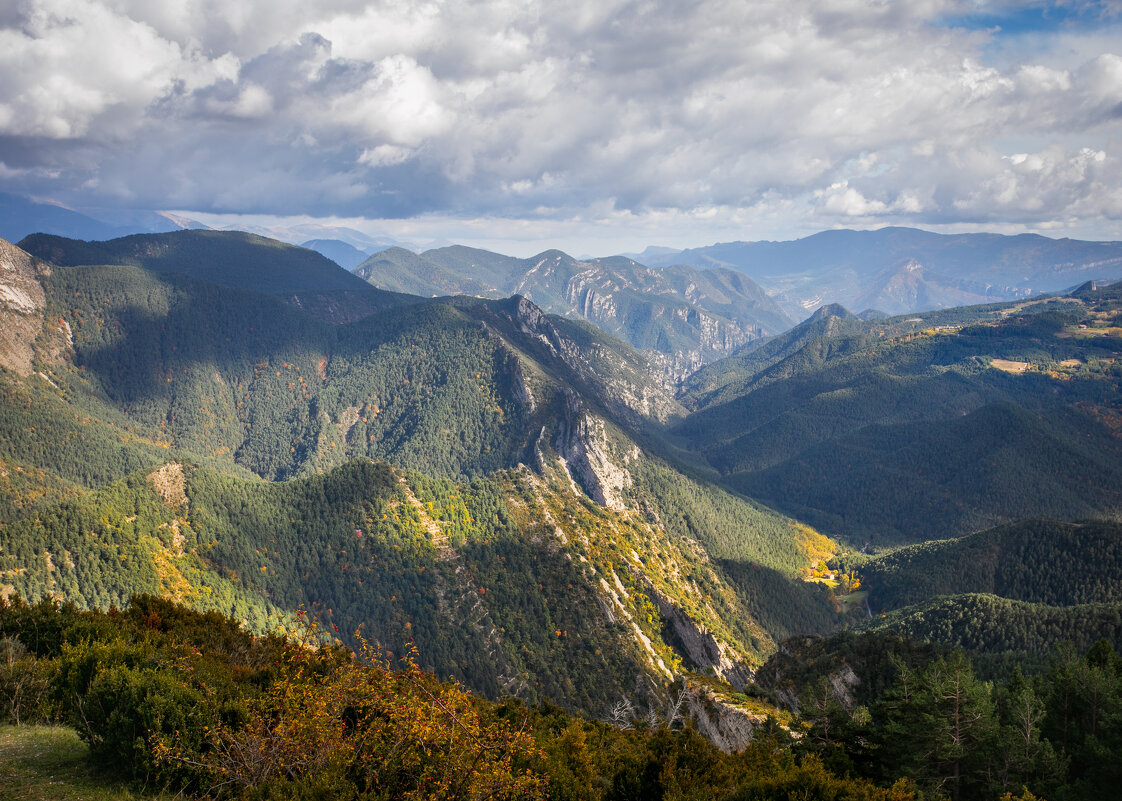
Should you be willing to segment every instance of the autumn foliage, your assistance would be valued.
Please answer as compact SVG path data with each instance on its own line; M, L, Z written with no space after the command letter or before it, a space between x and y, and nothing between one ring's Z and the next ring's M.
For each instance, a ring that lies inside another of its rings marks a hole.
M0 712L18 702L23 722L52 721L70 724L88 744L92 761L135 788L164 788L179 798L251 801L619 801L764 801L802 797L855 801L915 801L914 785L891 777L883 786L839 773L816 754L797 754L789 735L776 724L767 725L742 754L723 754L684 719L673 715L662 721L636 720L626 727L574 716L551 704L530 705L513 698L497 703L473 695L418 668L409 655L393 660L359 638L357 652L336 644L304 616L287 637L254 637L235 621L214 613L199 613L154 596L135 596L126 609L99 613L51 603L0 602L0 641L27 649L10 660L35 669L44 687L29 699L15 676L0 671Z
M485 705L455 684L441 683L406 658L404 668L393 670L382 655L365 640L352 659L335 648L312 648L316 635L313 624L305 624L301 640L287 648L280 674L265 694L252 704L247 719L207 727L202 749L183 748L176 738L161 738L155 746L158 760L197 772L200 785L217 794L236 797L287 798L328 793L334 797L393 798L405 801L543 798L544 779L528 766L540 757L524 720L520 727L487 715Z

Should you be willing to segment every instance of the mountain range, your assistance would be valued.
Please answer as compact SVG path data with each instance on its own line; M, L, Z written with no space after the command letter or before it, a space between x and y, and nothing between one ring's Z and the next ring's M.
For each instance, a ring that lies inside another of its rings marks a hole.
M301 242L300 246L318 252L348 270L352 270L370 257L371 253L348 242L340 239L318 238Z
M35 233L47 234L87 241L112 239L135 234L170 232L180 230L208 230L212 227L183 214L169 211L106 208L80 211L57 203L38 200L10 193L0 192L0 237L13 242ZM242 224L239 230L316 250L347 268L355 266L373 253L388 247L409 245L391 237L370 235L346 226L306 222L270 226Z
M204 231L86 243L36 235L21 243L53 263L6 245L19 274L4 298L34 283L42 294L18 312L28 319L17 346L6 347L0 394L5 594L49 595L87 605L122 604L133 591L153 592L232 615L262 631L301 604L325 612L345 632L358 623L396 653L414 643L424 666L488 693L552 699L594 715L637 680L656 695L682 672L707 671L740 688L777 640L801 630L829 631L838 617L822 589L797 580L796 572L835 548L827 537L675 466L673 448L660 442L662 424L685 413L640 352L587 324L548 315L525 298L426 300L377 290L313 253L249 235ZM360 317L325 313L308 298L353 291L369 304ZM603 675L602 685L580 690L589 670Z
M739 273L720 269L702 270L681 266L655 270L623 257L579 261L561 251L547 251L525 260L481 250L455 246L415 254L397 247L374 254L354 270L356 274L379 288L425 296L466 295L497 298L516 294L528 298L545 311L584 320L646 352L671 383L681 379L702 365L728 354L750 342L790 328L791 320L757 285Z
M84 240L102 240L131 233L146 232L165 232L187 228L201 227L199 223L162 212L136 212L130 215L117 215L118 220L111 222L51 203L39 202L13 194L0 192L0 238L16 241L31 233L44 232Z
M831 230L793 241L733 242L683 250L651 248L633 257L653 267L686 264L701 267L718 267L740 271L764 288L793 319L800 319L823 305L835 303L856 311L873 309L893 315L957 306L1012 300L1068 290L1088 280L1122 279L1122 243L1052 239L1037 235L960 234L946 235L908 228L885 228L874 231Z
M980 653L1042 657L1071 625L1118 642L1117 515L1122 504L1121 386L1122 285L1085 284L1066 294L900 315L856 315L830 304L792 328L750 281L732 270L652 269L624 259L578 261L555 251L524 261L459 247L431 254L383 251L353 274L316 252L245 233L197 230L89 241L37 234L0 250L0 593L108 609L140 591L231 616L260 634L309 609L343 640L358 628L381 647L492 697L512 695L599 717L625 694L664 703L682 681L709 699L695 711L708 737L736 751L763 721L750 702L754 673L794 635L826 635L852 624L958 644ZM749 332L746 308L775 320L770 336L758 326L734 346L731 331ZM668 369L669 360L691 346L698 356ZM716 329L729 337L723 350L703 337ZM469 274L479 292L445 283Z
M1106 514L1118 508L1122 490L1122 452L1113 428L1120 392L1116 367L1121 343L1116 334L1120 295L1118 289L1086 286L1072 295L1024 302L971 307L864 321L837 306L824 307L808 320L779 337L705 368L690 379L679 399L694 412L669 427L672 435L722 473L726 484L853 542L905 542L955 536L1027 515L1048 515L1068 519Z

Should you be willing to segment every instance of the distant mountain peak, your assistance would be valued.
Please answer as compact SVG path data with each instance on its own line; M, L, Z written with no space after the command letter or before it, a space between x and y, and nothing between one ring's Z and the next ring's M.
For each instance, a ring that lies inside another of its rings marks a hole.
M577 261L573 257L558 249L549 249L538 254L529 260L535 264L540 264L547 261L559 263L576 263Z
M816 310L810 318L810 321L818 321L834 317L844 319L859 319L842 305L837 303L831 303L823 306Z
M397 246L392 246L379 251L374 254L375 256L402 255L408 255L413 256L418 255L403 247Z
M196 220L169 212L165 211L157 211L156 215L166 220L180 229L189 230L210 230L210 227Z
M675 382L705 363L728 354L747 342L788 329L793 321L747 276L725 270L705 270L689 266L651 268L624 256L579 260L557 249L549 249L524 260L457 245L416 254L396 248L378 253L354 269L355 274L376 286L426 296L468 295L493 298L521 294L544 312L583 319L647 353L664 379Z
M1122 278L1122 243L1049 238L1035 234L1005 235L994 233L942 234L913 228L889 227L876 230L833 229L792 241L727 242L670 253L644 254L645 263L655 267L684 263L700 267L724 266L752 277L791 317L800 318L822 301L846 304L848 308L878 308L892 315L1013 300L1061 291L1090 279L1115 280Z
M301 247L318 252L348 270L353 270L370 256L369 252L358 248L349 243L339 239L317 238L304 241L300 243Z
M45 232L85 240L104 238L119 235L120 231L113 226L53 202L39 202L12 194L0 192L0 237L14 242L36 232Z

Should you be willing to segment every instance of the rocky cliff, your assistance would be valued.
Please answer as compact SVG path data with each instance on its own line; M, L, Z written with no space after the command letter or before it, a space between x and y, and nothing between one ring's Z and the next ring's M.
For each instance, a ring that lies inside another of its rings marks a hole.
M22 376L31 374L34 355L33 345L42 328L43 322L42 312L46 299L38 277L49 272L48 266L5 240L0 239L0 365Z

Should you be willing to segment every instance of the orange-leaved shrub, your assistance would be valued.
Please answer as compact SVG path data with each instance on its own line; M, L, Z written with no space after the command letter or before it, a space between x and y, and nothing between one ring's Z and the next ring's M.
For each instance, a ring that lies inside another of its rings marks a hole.
M541 759L526 722L517 725L494 716L488 706L454 683L442 683L406 658L403 668L393 669L376 649L363 640L353 658L342 657L339 649L313 647L315 624L306 624L308 636L288 647L279 676L265 694L251 702L247 718L227 723L220 720L205 729L203 747L185 747L176 737L160 737L154 750L159 761L196 772L198 785L225 797L265 799L341 797L392 798L406 801L544 798L545 779L530 766Z

